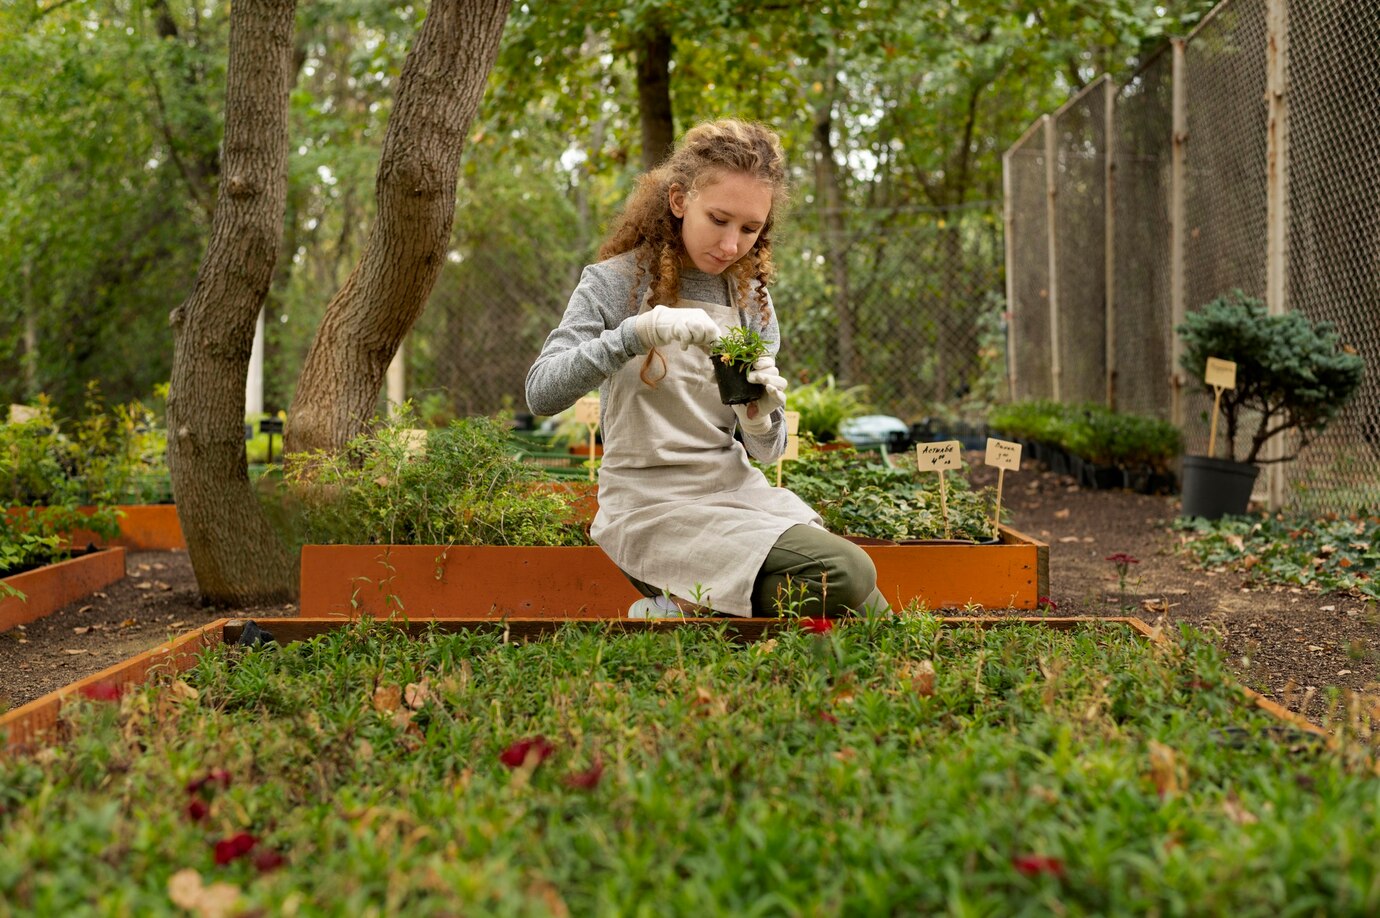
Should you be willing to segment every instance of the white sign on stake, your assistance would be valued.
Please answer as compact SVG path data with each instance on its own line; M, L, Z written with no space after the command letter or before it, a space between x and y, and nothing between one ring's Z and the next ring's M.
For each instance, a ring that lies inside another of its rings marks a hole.
M1222 394L1225 389L1234 389L1236 385L1236 363L1218 358L1208 357L1205 370L1205 383L1214 390L1214 405L1211 419L1208 457L1215 456L1215 444L1218 418Z
M777 460L776 467L777 477L776 486L781 488L782 478L783 462L787 460L795 460L799 459L798 434L800 412L786 411L784 417L787 433L785 449L781 457Z
M575 402L575 419L577 423L597 426L600 420L599 415L600 400L597 395L582 397Z
M1207 385L1215 388L1232 389L1236 388L1236 376L1237 366L1235 362L1209 357L1206 364L1205 379Z
M588 453L589 481L594 481L596 476L595 448L596 444L596 430L600 421L599 409L600 405L599 397L595 394L578 399L575 404L575 416L577 422L585 424L588 428Z
M985 457L985 464L999 468L999 473L993 521L993 539L1000 539L999 527L1000 510L1005 471L1009 469L1015 471L1019 470L1021 451L1021 445L1017 443L988 438Z
M961 442L956 440L942 442L920 443L916 445L917 467L919 471L949 470L960 468L960 458Z
M919 471L934 471L938 474L941 517L944 522L944 532L946 540L952 536L947 510L947 480L945 474L946 470L960 468L960 457L961 443L956 440L916 444L917 467Z

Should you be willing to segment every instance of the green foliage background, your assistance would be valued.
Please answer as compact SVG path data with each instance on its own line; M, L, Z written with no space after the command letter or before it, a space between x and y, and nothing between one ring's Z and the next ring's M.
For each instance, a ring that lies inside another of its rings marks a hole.
M699 120L733 114L777 125L797 170L797 220L788 226L781 282L798 305L792 330L804 352L823 360L830 343L829 282L815 239L814 124L827 112L851 226L853 272L883 278L898 301L922 295L944 270L945 244L999 238L993 218L956 222L953 209L998 198L1001 153L1031 119L1104 71L1127 74L1142 50L1191 25L1211 4L1207 0L1009 3L982 0L785 5L559 1L515 6L489 92L467 146L451 253L435 295L453 304L442 313L429 309L412 358L421 371L437 361L439 342L462 340L479 355L498 334L539 334L561 311L570 288L639 169L641 158L634 57L646 29L665 28L673 35L672 96L677 132ZM169 375L172 342L166 316L189 293L207 235L217 184L229 4L223 0L69 0L0 6L0 247L0 399L24 402L45 391L63 415L81 413L86 380L97 378L111 403L146 397ZM325 303L351 270L371 224L377 155L401 63L426 7L392 0L300 4L296 39L299 73L291 99L292 156L284 242L267 304L266 409L284 409ZM901 223L933 234L933 259L901 274L871 270L889 255L883 241ZM468 308L494 283L517 288L523 310L495 317ZM947 291L955 315L1001 305ZM429 377L440 387L463 369L464 350ZM897 367L916 363L911 354L885 357Z

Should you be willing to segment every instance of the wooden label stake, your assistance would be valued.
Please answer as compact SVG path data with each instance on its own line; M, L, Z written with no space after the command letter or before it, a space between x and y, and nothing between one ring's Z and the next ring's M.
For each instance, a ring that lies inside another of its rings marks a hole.
M783 462L787 460L795 460L799 458L798 435L800 412L786 411L784 415L787 434L786 446L782 456L778 458L776 465L776 487L782 487L782 480Z
M999 468L999 475L993 521L993 539L1000 539L999 528L1000 511L1004 479L1004 472L1008 469L1015 471L1019 470L1021 451L1021 445L1017 443L988 438L985 456L985 464Z
M588 453L589 481L594 482L596 475L595 459L596 431L599 425L599 413L600 403L598 395L590 395L578 399L575 404L575 418L578 423L585 424L588 428Z
M1216 452L1215 444L1222 392L1226 389L1234 389L1236 385L1236 371L1237 367L1236 362L1208 357L1205 372L1205 383L1215 391L1214 405L1211 418L1208 457L1214 457Z
M944 522L944 532L946 540L952 537L947 508L946 492L947 488L945 470L961 468L960 457L961 443L956 440L938 442L920 443L916 445L917 470L922 471L936 471L939 477L939 492L942 518Z

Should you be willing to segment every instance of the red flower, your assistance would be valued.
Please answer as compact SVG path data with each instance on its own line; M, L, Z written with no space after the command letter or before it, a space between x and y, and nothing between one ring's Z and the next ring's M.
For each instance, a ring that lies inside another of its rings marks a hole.
M267 873L280 868L286 861L285 857L275 849L266 849L259 852L255 857L253 863L258 872Z
M821 722L837 725L839 722L838 718L827 711L821 710L817 710L814 714L815 719Z
M249 852L257 844L257 838L246 832L241 832L229 838L215 843L214 850L215 864L220 865L225 865Z
M206 818L209 812L209 807L204 801L198 798L193 798L187 805L184 811L187 818L193 822L199 822Z
M1058 607L1058 604L1048 596L1040 596L1037 600L1037 607L1050 611L1057 611Z
M1025 854L1012 857L1012 866L1022 875L1028 877L1035 877L1046 874L1062 879L1065 874L1065 866L1062 860L1052 856L1033 854Z
M601 759L596 758L589 770L568 774L563 779L563 783L569 788L589 790L597 786L603 774L603 767Z
M112 702L120 699L124 692L124 686L120 683L108 680L101 680L90 684L82 686L79 691L85 697L92 700Z
M826 618L811 618L807 617L800 619L800 624L802 629L811 633L820 634L825 634L832 630L834 626L834 621Z
M546 740L544 736L538 735L516 741L504 750L500 755L500 761L509 768L516 768L527 764L536 765L544 761L554 753L555 747Z
M231 774L224 767L211 770L203 776L187 783L186 788L187 793L191 794L205 790L209 784L219 784L222 789L229 788L231 781Z
M1139 560L1124 552L1118 552L1104 559L1118 565L1140 564Z

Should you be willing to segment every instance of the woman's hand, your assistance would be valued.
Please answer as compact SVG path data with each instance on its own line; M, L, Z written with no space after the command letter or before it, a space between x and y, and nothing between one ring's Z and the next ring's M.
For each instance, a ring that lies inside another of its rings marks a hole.
M674 343L679 344L683 350L693 345L706 349L722 335L719 326L703 309L696 307L674 308L663 305L656 305L652 309L640 314L635 321L635 329L641 343L648 348L665 347Z
M760 384L766 388L762 397L745 405L732 405L739 418L740 424L745 433L760 435L767 433L771 427L770 415L774 410L784 407L787 381L780 373L772 356L766 355L757 359L747 376L749 382Z

